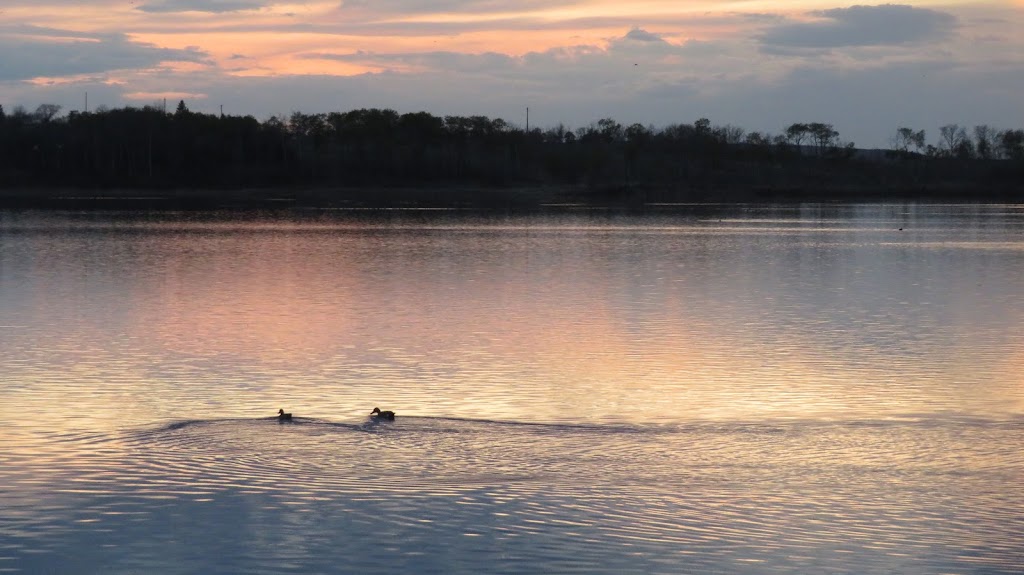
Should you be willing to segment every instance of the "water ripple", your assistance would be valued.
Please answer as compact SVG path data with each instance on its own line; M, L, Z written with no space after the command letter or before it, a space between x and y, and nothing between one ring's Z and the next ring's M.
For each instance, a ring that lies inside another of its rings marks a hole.
M0 342L2 433L0 456L0 570L27 573L336 573L340 571L442 573L903 573L1018 574L1022 570L1024 395L1022 374L1021 209L1013 206L750 206L636 217L616 215L349 219L320 214L296 217L0 213ZM400 411L394 423L365 418L372 404ZM298 415L290 424L267 417L281 406Z

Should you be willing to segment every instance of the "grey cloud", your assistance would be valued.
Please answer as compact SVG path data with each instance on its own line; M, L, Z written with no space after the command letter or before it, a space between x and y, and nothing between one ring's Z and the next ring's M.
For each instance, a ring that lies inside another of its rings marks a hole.
M151 0L136 7L139 11L154 13L168 13L192 11L215 13L223 13L257 9L274 4L273 0L262 1L250 0Z
M625 35L624 39L640 42L648 42L663 43L664 41L659 35L648 32L640 28L633 28Z
M947 37L957 25L957 18L949 13L903 5L886 4L875 6L856 6L826 10L811 13L823 19L815 22L782 24L768 29L758 37L764 46L777 48L812 48L816 49L855 46L888 46L922 42Z
M786 18L780 14L770 13L736 13L735 16L744 20L749 21L763 23L776 23L785 22Z
M431 52L381 53L361 51L346 53L311 53L300 56L305 59L342 61L385 69L403 66L426 72L514 78L515 81L539 84L546 82L556 83L563 90L579 87L584 95L596 86L606 86L622 83L634 85L638 76L650 73L669 72L679 64L666 64L665 58L672 57L692 61L694 69L706 66L707 58L724 53L726 48L713 43L692 41L681 44L669 43L657 35L638 28L634 28L623 36L610 40L607 49L596 46L566 46L515 56L491 52L471 54L440 50Z
M77 39L81 39L100 40L110 35L96 33L75 31L71 31L63 29L26 24L0 24L0 41L7 37L22 37L26 38L37 37L57 38L70 40Z
M486 31L501 31L513 33L523 30L554 30L561 31L575 29L611 28L628 29L635 24L637 18L627 16L593 17L546 21L526 16L513 16L476 21L404 21L399 18L389 19L379 13L345 14L339 18L326 18L313 22L271 23L258 21L244 22L232 22L205 28L210 33L235 33L258 32L335 34L353 36L449 36ZM695 30L705 28L736 27L752 31L763 27L763 23L738 14L726 14L718 16L692 17L667 17L658 19L658 26L667 29L681 29ZM655 40L661 37L657 34L641 30L635 36L646 36Z
M705 57L722 54L726 51L724 44L706 41L689 40L681 44L676 44L666 41L661 35L649 32L641 28L633 28L623 37L612 39L609 43L608 51L610 55L626 58L641 58L646 62L656 61L660 58L672 56L686 58Z
M517 58L503 54L491 52L476 54L469 54L447 51L439 51L416 53L379 53L358 51L351 53L310 53L299 56L304 59L340 61L378 67L389 67L397 64L425 68L431 70L457 70L462 73L493 72L513 68Z
M645 90L681 77L702 79L690 83L687 91L675 90L679 96L703 89L720 70L721 56L730 47L704 43L640 42L626 39L625 34L603 47L587 45L567 46L513 56L495 53L465 54L443 51L424 53L379 53L365 52L307 54L305 58L338 60L366 65L382 70L405 69L411 71L373 73L336 80L346 86L346 97L359 93L355 85L371 90L377 96L334 105L358 107L387 105L399 110L427 110L437 114L480 114L505 117L529 104L532 118L540 125L546 122L580 126L602 117L614 116L644 123L666 123L654 115L635 118L634 100L643 113L654 102L664 107L685 106L684 101L644 95ZM294 82L314 82L314 77L295 77ZM683 117L690 121L701 116L687 113Z
M506 0L344 0L341 4L341 11L346 12L372 12L380 14L413 14L436 13L497 13L523 11L539 7L545 8L572 5L576 2L569 0L520 0L512 5Z
M93 74L117 70L145 68L154 66L164 61L180 61L201 62L206 60L206 54L195 49L183 50L159 48L152 45L130 41L124 34L88 34L33 27L0 29L0 53L19 54L17 58L0 58L0 81L23 80L39 77L54 77L85 74ZM54 37L67 39L61 42L53 42Z

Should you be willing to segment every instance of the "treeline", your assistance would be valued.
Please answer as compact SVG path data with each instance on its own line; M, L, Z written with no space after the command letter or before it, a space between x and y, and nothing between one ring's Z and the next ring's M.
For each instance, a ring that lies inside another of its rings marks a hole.
M956 125L942 126L936 145L926 144L924 131L898 128L891 149L882 153L859 150L826 123L796 123L777 135L750 132L731 125L717 126L705 119L658 128L636 124L624 126L609 118L572 131L563 126L526 130L497 119L480 116L435 116L425 112L400 114L388 109L367 109L321 114L294 113L289 117L259 121L252 117L194 113L181 101L173 113L156 106L76 112L61 117L59 106L43 104L34 113L18 108L8 114L0 106L0 188L69 187L99 189L227 189L300 187L367 188L398 186L560 186L606 190L642 189L674 199L745 191L752 194L798 193L808 190L887 190L907 192L949 189L1019 191L1024 177L1024 130L997 130L981 125L971 133Z
M998 130L987 125L974 126L971 136L966 128L957 124L948 124L939 128L940 136L937 145L927 143L925 130L915 130L905 127L898 128L892 140L894 155L905 157L909 154L920 154L933 158L949 158L989 160L993 159L1024 160L1024 130Z

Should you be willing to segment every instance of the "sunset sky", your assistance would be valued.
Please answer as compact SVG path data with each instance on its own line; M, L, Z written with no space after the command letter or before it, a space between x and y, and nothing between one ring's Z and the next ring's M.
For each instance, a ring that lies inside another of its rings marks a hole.
M817 0L775 1L581 0L312 0L308 1L232 0L6 0L0 6L0 102L8 112L20 105L31 111L41 103L57 103L66 111L90 108L186 101L191 110L252 115L261 120L298 111L314 113L384 106L398 111L500 117L521 127L529 106L531 126L583 126L605 117L660 126L708 117L713 122L776 134L797 120L833 123L843 139L864 147L887 147L898 126L927 130L929 142L936 142L939 126L988 124L997 128L1024 128L1024 1L931 0L909 4L855 5Z

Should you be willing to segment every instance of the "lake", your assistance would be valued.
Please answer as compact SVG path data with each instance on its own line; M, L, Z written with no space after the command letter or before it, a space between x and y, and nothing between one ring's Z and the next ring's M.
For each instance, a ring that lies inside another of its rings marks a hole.
M520 215L407 210L174 213L0 211L0 573L432 573L1019 574L1024 566L1024 205L818 205L660 206L642 214L559 209ZM398 413L394 422L368 418L374 406ZM276 420L281 408L295 415L291 423Z

